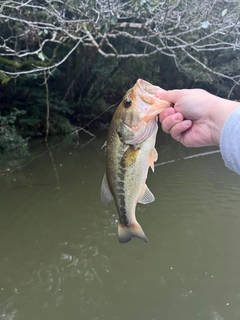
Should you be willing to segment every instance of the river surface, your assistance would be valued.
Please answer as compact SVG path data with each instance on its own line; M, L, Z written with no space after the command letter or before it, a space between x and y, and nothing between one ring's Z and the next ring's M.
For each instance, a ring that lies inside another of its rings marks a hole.
M147 183L156 198L154 203L147 205L138 204L136 215L149 240L147 244L136 238L126 244L119 244L117 237L117 215L114 203L105 208L100 201L100 187L105 168L105 155L102 146L106 138L105 133L88 143L88 136L78 143L67 140L47 153L43 141L32 142L31 156L21 162L29 164L14 170L13 160L5 165L0 174L0 319L7 320L116 320L240 320L240 176L225 168L220 153L215 152L196 157L192 155L211 152L217 150L212 148L188 149L173 141L170 137L159 131L157 145L159 156L154 174L149 172ZM19 164L17 158L15 168Z

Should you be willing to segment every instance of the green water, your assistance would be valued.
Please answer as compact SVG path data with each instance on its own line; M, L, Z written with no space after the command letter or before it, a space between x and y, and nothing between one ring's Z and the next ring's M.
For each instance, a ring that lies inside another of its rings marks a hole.
M117 214L113 203L107 209L100 201L100 187L104 169L105 154L101 148L106 137L102 136L85 145L65 143L13 172L5 170L7 165L3 169L0 178L0 319L9 320L45 320L74 319L95 320L101 319L148 320L235 320L240 318L240 177L225 168L219 153L184 160L183 158L196 154L213 150L208 148L196 149L188 149L175 142L168 136L161 133L158 137L157 148L159 155L158 163L181 159L177 161L157 166L154 174L149 173L147 185L157 198L154 203L147 205L138 205L136 215L148 238L148 245L136 238L127 244L119 244L117 238ZM42 143L38 142L32 146L34 154L40 154L46 149Z

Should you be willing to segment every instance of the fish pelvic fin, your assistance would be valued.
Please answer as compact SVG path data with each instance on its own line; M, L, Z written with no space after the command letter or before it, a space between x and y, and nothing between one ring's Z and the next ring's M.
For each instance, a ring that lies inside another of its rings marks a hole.
M154 162L156 162L158 158L158 154L155 148L154 148L150 154L149 160L149 164L153 172L154 172Z
M119 222L118 229L118 238L120 243L126 243L130 241L131 239L135 237L140 239L147 243L148 241L148 240L141 226L136 222L137 223L128 227L123 225L120 223Z

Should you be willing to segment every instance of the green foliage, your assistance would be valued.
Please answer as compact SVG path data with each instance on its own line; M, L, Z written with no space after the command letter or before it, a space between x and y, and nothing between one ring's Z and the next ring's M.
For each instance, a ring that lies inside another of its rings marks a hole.
M23 116L21 115L25 115L25 111L21 111L16 109L13 109L11 113L8 115L4 116L0 114L0 152L6 151L21 150L21 152L26 151L27 147L27 138L23 138L22 136L18 134L16 127L17 118Z
M26 96L26 100L21 103L21 107L23 108L23 104L24 102L24 108L26 113L26 117L19 119L19 124L21 128L21 134L24 136L29 136L33 137L40 136L44 136L46 129L46 95L45 88L37 86L32 90L27 90ZM57 93L50 94L49 101L50 115L50 119L49 134L60 134L64 133L71 132L73 128L68 119L69 116L73 114L73 110L74 104L69 105L66 101L61 101L61 94Z
M7 84L10 79L11 78L7 76L2 72L0 72L0 82L3 84Z
M75 127L72 125L68 119L58 114L54 114L50 119L49 133L50 135L65 134L69 133L74 131Z
M238 40L233 30L237 24L236 15L238 9L234 1L192 1L152 1L142 0L120 1L118 6L114 6L112 1L108 2L92 0L71 0L67 2L56 2L50 6L45 1L26 3L20 6L16 2L10 1L3 11L10 18L0 21L1 33L0 46L3 54L0 58L0 99L1 128L0 141L0 150L21 147L25 148L26 137L45 136L47 107L45 79L42 73L26 74L10 79L12 72L19 72L46 67L65 59L63 63L50 71L46 70L49 95L49 135L70 133L75 127L86 125L105 110L108 110L100 118L104 125L108 123L115 108L108 107L118 104L127 90L132 87L138 78L142 78L165 89L200 87L226 98L231 90L231 99L240 99L239 86L233 87L234 82L227 78L231 77L237 79L240 72L239 50L235 50L234 44L238 45ZM225 27L230 31L222 36L216 32L226 19ZM72 54L68 55L81 36L82 41ZM221 50L221 46L232 42L231 49ZM92 42L86 31L90 32L95 42ZM217 73L226 74L226 79L220 77ZM99 55L98 46L105 54ZM126 53L124 60L118 57ZM18 21L21 17L29 22ZM233 29L228 29L230 21ZM156 50L156 54L146 56ZM141 58L134 56L141 53ZM209 72L209 68L216 72ZM131 22L135 27L130 27Z

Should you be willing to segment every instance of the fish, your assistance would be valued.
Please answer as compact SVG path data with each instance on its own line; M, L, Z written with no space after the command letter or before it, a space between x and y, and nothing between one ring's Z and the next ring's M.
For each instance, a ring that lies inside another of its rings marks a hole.
M156 137L158 129L158 114L165 109L172 106L171 102L161 100L155 96L156 91L161 89L142 79L138 79L133 87L129 89L118 106L113 116L109 127L106 145L106 171L103 178L101 188L101 200L106 207L114 200L119 215L118 232L118 239L120 243L128 243L132 238L136 237L147 243L148 240L142 228L136 219L135 212L137 203L146 204L153 202L155 200L154 196L147 186L146 183L149 167L154 171L154 162L158 159L158 154L155 148Z

